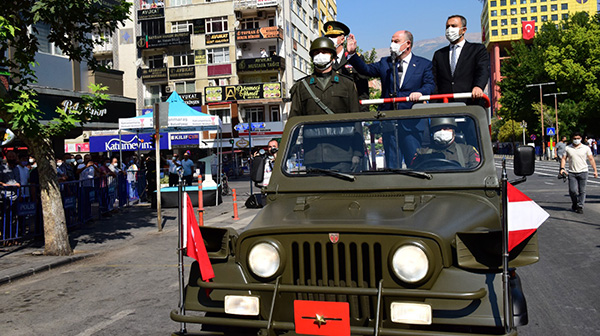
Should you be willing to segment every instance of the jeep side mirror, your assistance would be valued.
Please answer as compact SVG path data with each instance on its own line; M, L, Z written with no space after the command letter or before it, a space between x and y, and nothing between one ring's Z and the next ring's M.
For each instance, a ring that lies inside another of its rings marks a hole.
M517 176L529 176L533 174L535 169L535 149L531 146L521 146L516 149L514 157L514 174Z

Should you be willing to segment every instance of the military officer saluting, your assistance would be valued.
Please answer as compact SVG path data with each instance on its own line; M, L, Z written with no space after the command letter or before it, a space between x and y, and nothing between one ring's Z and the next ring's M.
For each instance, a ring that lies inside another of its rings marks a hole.
M359 103L355 84L352 80L336 71L333 70L333 64L336 53L335 46L329 38L321 37L314 40L311 45L310 52L314 67L314 71L312 75L302 78L290 89L292 100L291 110L289 116L290 118L296 116L355 112L359 112Z
M368 77L359 74L348 62L348 53L345 48L346 37L350 33L350 29L343 23L336 21L329 21L324 24L324 30L322 34L332 40L336 49L336 53L333 65L333 70L349 77L353 80L356 86L359 100L364 100L370 98L369 94ZM360 109L363 111L369 111L369 105L362 105Z
M480 163L480 156L476 148L466 144L456 143L456 131L457 125L455 119L451 117L440 117L431 119L430 129L432 137L431 147L418 148L415 156L410 167L418 169L426 167L453 167L474 168Z

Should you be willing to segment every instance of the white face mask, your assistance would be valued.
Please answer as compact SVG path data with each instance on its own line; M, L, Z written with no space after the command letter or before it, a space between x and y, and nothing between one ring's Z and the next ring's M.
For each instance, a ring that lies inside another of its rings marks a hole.
M462 35L460 33L460 29L462 28L456 27L448 27L446 30L445 35L447 39L450 43L453 43L459 39Z
M319 53L313 57L313 63L317 69L323 70L328 68L332 63L332 59L331 54L327 53Z
M581 139L574 139L573 142L573 144L577 146L581 144Z
M329 38L333 43L335 48L337 49L341 44L342 43L338 43L338 37L329 37Z
M393 56L399 57L407 50L407 48L402 49L404 50L400 50L401 47L409 41L406 41L400 44L393 42L391 42L390 47L390 52L393 58Z
M451 130L446 130L442 129L437 131L433 134L433 140L439 145L445 146L451 143L453 139L453 131Z

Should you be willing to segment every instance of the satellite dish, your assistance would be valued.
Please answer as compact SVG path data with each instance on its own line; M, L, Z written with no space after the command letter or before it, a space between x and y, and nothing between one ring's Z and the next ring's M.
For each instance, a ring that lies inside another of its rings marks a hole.
M140 58L135 61L135 65L138 67L142 65L143 62L141 58Z
M234 23L234 28L238 29L236 28L238 28L240 24L239 20L236 20Z

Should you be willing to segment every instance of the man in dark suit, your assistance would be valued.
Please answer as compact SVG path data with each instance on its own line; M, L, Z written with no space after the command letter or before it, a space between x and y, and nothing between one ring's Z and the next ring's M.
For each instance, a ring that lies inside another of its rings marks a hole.
M436 93L452 93L471 92L475 99L461 100L470 105L475 105L483 103L480 99L483 95L483 90L487 84L490 76L489 63L489 56L484 46L479 43L470 43L465 40L464 35L467 29L467 20L462 16L458 15L454 15L447 18L446 29L446 37L451 44L436 51L433 57L433 72L437 89Z
M409 97L409 102L393 104L384 104L380 106L380 110L402 109L409 109L423 95L429 95L433 93L435 88L431 62L425 58L417 56L412 53L413 35L408 31L398 31L392 37L390 48L391 57L384 57L374 64L367 64L355 54L357 46L356 40L352 33L348 36L347 47L349 54L349 62L360 74L372 77L379 77L382 85L382 98L397 97ZM386 161L386 168L402 168L402 157L406 165L410 163L421 143L423 133L426 125L422 120L418 121L407 120L398 123L392 122L382 122L382 129Z
M349 64L348 59L349 54L346 50L344 44L346 38L349 34L350 30L346 25L341 22L335 21L329 21L324 24L324 36L332 40L336 49L336 54L334 57L333 70L338 72L352 79L356 86L359 100L370 99L369 92L368 77L361 75ZM364 112L369 110L369 105L361 105L360 110Z

